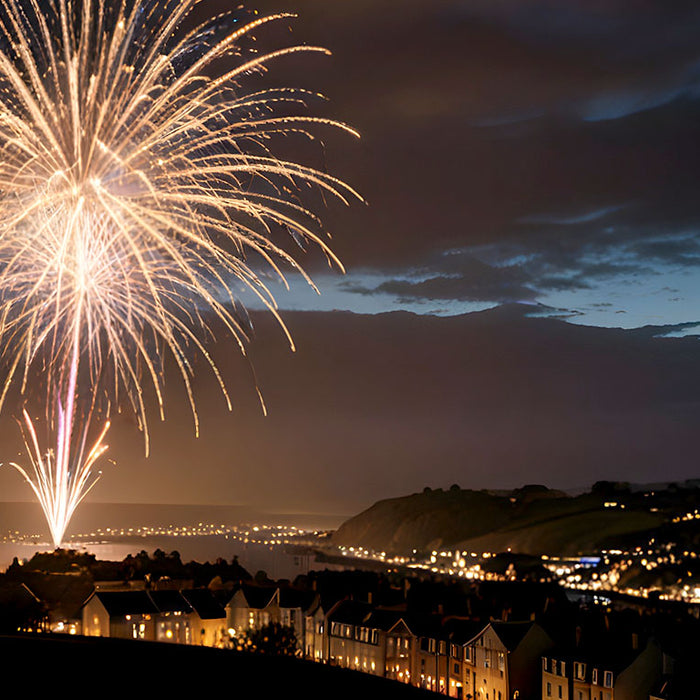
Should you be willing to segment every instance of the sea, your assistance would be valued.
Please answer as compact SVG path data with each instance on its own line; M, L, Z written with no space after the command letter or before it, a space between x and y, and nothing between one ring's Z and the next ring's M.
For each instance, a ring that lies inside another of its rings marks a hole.
M204 562L221 558L231 561L235 555L240 564L253 575L263 570L271 579L292 579L311 570L342 567L317 561L312 546L282 544L281 539L313 543L318 536L336 529L349 516L318 513L288 513L270 512L245 506L85 503L79 506L66 534L64 547L94 554L101 560L121 561L130 554L146 551L151 555L157 548L167 553L178 551L183 562L195 561ZM37 552L53 550L42 512L36 503L0 503L0 570L6 569L15 557L26 562Z

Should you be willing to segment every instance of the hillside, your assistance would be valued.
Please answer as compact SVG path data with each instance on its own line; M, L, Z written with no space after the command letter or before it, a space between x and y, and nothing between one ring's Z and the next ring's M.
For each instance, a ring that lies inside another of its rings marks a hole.
M0 652L7 668L11 668L20 688L30 696L49 694L54 697L73 695L106 695L106 689L112 684L118 697L184 697L196 695L204 697L244 695L263 698L280 696L312 700L330 697L349 700L361 697L402 698L419 700L430 698L428 692L397 682L362 673L289 657L245 653L201 647L107 638L71 637L64 635L23 636L0 636Z
M604 506L610 497L600 490L575 497L540 486L528 486L509 492L463 490L455 487L447 491L439 489L381 501L345 522L332 537L334 545L361 546L375 550L404 554L416 549L420 551L452 547L473 551L511 551L532 554L570 555L592 552L619 537L653 529L665 521L663 514L651 511L648 503L635 496L625 508Z

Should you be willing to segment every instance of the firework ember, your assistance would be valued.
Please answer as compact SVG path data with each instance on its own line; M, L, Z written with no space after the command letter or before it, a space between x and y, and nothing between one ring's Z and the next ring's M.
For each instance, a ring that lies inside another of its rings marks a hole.
M228 402L225 385L207 350L208 319L215 318L244 352L248 328L241 318L237 289L248 288L277 316L267 277L283 278L290 266L312 283L279 241L278 231L289 233L292 241L319 245L331 263L341 267L327 244L324 229L301 195L309 186L344 201L358 195L340 180L318 170L273 154L275 138L324 126L357 134L343 123L307 115L303 108L315 94L288 88L248 90L243 86L279 57L298 52L328 52L312 46L294 46L259 55L241 48L250 33L268 23L289 20L287 13L242 21L240 10L188 30L197 0L117 0L108 4L97 0L7 0L0 10L0 334L7 370L2 401L11 385L18 385L25 396L36 390L35 374L42 378L51 448L43 447L27 411L21 420L31 468L13 464L28 481L44 509L55 544L59 545L74 509L98 477L93 465L105 451L110 407L127 403L148 438L144 385L151 385L163 418L164 358L168 355L175 359L198 425L192 386L192 353L198 353L208 361Z

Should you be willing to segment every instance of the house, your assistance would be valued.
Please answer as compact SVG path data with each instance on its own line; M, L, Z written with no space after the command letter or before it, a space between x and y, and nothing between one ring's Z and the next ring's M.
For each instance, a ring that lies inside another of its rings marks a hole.
M241 583L235 587L233 595L225 606L227 614L227 628L233 636L240 635L249 631L258 630L267 625L280 621L279 590L276 586L259 585L250 583Z
M83 635L148 640L154 641L156 637L156 621L159 611L147 591L101 591L97 590L90 596L83 607L82 616Z
M325 620L328 613L333 606L333 604L326 602L319 596L314 604L305 612L304 637L304 656L309 659L319 662L328 662L327 651L328 646Z
M49 627L52 632L72 634L82 634L82 606L94 589L92 582L88 577L71 574L46 573L35 571L23 572L24 583L33 594L46 605L48 611Z
M148 592L159 612L156 618L156 641L184 644L192 644L192 633L190 621L190 616L193 612L193 608L178 590L157 590Z
M469 656L471 687L465 688L464 695L470 695L476 700L533 700L541 695L540 667L542 655L554 646L553 641L541 626L533 622L500 622L492 621L477 635L465 645L470 650L465 654Z
M374 608L367 603L346 599L335 604L326 615L325 624L327 631L327 651L326 656L328 663L345 667L360 669L376 675L384 675L384 656L379 648L379 632L370 628L364 624Z
M319 597L316 592L297 589L290 586L284 586L279 589L279 623L294 630L298 649L300 654L304 654L306 649L305 634L307 611L316 608Z
M484 623L462 618L452 617L445 620L443 624L443 635L446 639L446 650L447 658L444 664L445 672L444 685L449 696L455 698L472 698L470 688L474 685L473 679L474 667L472 656L472 647L468 643L484 629Z
M187 589L180 592L191 608L189 619L191 644L214 647L224 646L228 639L227 614L225 608L217 598L214 592L207 588L199 588L195 589Z
M46 631L50 630L47 608L46 604L41 600L23 583L15 581L9 581L5 578L0 581L0 634L14 634L19 631Z
M370 631L365 637L377 639L377 644L371 648L378 650L376 657L378 671L380 661L383 656L383 673L385 677L407 683L412 681L415 659L415 651L417 644L417 638L410 629L404 618L405 610L387 609L378 608L374 610L364 622L362 626Z
M617 640L601 640L595 647L574 649L565 654L552 653L542 656L542 700L647 700L661 676L662 656L658 643L651 638L642 646L636 633L628 645Z
M448 684L448 642L443 625L443 616L439 614L429 614L425 615L411 616L409 620L410 626L416 637L413 673L412 671L413 684L425 689L439 692L444 694Z

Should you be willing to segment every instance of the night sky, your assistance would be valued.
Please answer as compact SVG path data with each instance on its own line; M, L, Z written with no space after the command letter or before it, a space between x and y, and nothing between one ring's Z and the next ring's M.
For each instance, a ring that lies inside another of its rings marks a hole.
M332 204L321 212L348 274L329 269L317 252L299 256L323 292L319 297L298 279L277 297L298 348L294 355L268 315L253 312L256 331L250 354L270 415L262 417L250 370L222 335L212 349L231 386L235 407L230 415L203 363L197 379L202 431L197 441L177 377L170 381L166 423L152 422L152 455L145 460L142 438L129 416L118 417L110 434L112 465L89 498L98 501L247 504L279 510L352 513L381 498L457 483L465 488L514 487L529 482L574 489L604 478L643 482L700 477L696 461L700 413L700 283L700 7L694 2L619 0L263 0L259 11L298 10L299 19L257 34L261 50L300 41L327 46L334 56L299 56L273 65L267 81L321 90L330 100L312 110L354 125L363 138L325 134L325 149L311 157L358 189L368 203ZM5 500L25 500L30 494L15 471L1 471L0 486ZM8 450L16 427L6 415L2 434ZM214 13L227 4L205 1L200 11Z

